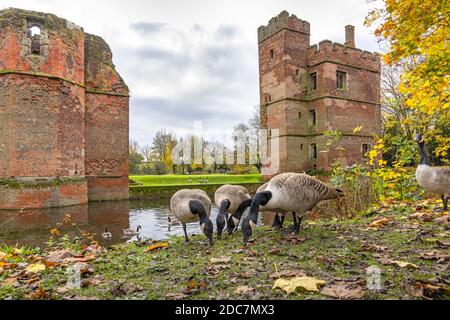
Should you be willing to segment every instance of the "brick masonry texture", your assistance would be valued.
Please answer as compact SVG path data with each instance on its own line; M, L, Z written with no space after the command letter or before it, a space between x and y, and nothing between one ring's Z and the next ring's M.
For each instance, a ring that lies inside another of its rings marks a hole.
M293 171L299 172L310 170L330 170L332 162L338 160L345 165L366 163L363 152L363 144L373 145L375 135L381 131L380 82L380 55L354 48L354 28L348 25L342 30L346 37L347 45L325 40L315 45L310 45L310 24L284 11L277 16L271 19L267 26L258 27L260 87L261 126L268 129L279 129L279 154L280 172ZM342 134L342 138L330 147L326 146L328 139L323 133L328 130L339 130ZM337 71L345 73L344 89L337 89ZM317 75L317 87L315 91L310 85L310 76L313 72ZM317 144L317 159L311 159L311 144ZM316 125L310 123L310 111L316 111ZM362 125L361 131L354 135L353 129Z
M84 33L83 29L75 24L51 14L15 9L0 10L0 209L57 207L85 203L89 200L115 200L128 198L128 163L129 99L128 88L112 64L112 53L107 43L100 37ZM30 32L34 26L40 28L40 34L34 36Z

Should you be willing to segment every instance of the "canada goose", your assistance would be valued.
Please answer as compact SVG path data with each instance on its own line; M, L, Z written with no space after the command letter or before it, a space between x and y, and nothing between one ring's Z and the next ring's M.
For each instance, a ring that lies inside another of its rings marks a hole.
M264 191L256 193L252 201L249 213L242 223L243 239L244 245L246 245L257 223L259 209L265 210L278 209L285 212L292 211L295 217L294 222L294 233L298 233L303 215L306 212L312 209L320 202L324 200L335 199L342 195L342 191L330 187L321 181L304 173L282 173L271 179Z
M122 231L124 236L130 237L133 236L139 235L141 227L139 224L136 229L137 230L129 229L125 229Z
M177 221L172 221L169 215L168 217L168 231L171 231L171 226L179 225L179 222Z
M186 227L186 223L197 221L200 221L200 228L208 239L211 246L213 243L212 234L213 236L213 225L209 218L211 211L211 201L205 191L198 189L183 189L176 192L172 197L170 201L170 207L172 212L181 223L182 223L185 236L185 241L189 243Z
M418 143L420 154L420 162L416 170L416 179L419 185L426 190L432 193L440 194L443 202L443 210L446 211L448 210L448 198L450 195L450 167L432 167L425 144L424 138L422 134L416 134L414 140Z
M274 217L273 223L272 225L272 229L276 230L277 229L281 229L283 226L284 221L286 213L288 213L283 210L272 208L276 211ZM256 193L264 191L267 188L268 182L267 182L258 188ZM294 225L292 228L292 232L294 230L296 222L296 218L294 213L293 215Z
M110 233L105 225L104 230L104 231L101 236L102 236L103 239L107 240L111 240L112 236L111 231Z
M216 220L217 230L217 235L218 239L221 239L221 236L224 229L227 218L228 218L227 213L231 214L235 214L242 202L247 201L249 206L251 202L248 201L251 197L248 191L245 187L237 185L231 185L227 184L223 185L216 190L214 198L216 205L219 209ZM236 221L236 215L232 224L238 224L239 220Z

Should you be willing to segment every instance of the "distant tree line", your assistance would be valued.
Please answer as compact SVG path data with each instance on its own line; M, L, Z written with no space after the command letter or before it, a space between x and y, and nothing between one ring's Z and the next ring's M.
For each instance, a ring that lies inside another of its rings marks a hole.
M243 123L237 124L234 128L235 133L239 131L244 134L245 139L239 139L235 138L233 146L226 146L222 143L217 141L209 141L204 138L191 135L183 137L178 137L173 133L164 129L159 130L153 138L151 144L142 146L136 141L130 141L129 148L129 170L131 175L158 175L171 173L176 174L217 173L232 173L239 174L260 172L261 168L261 161L259 155L259 134L258 130L260 129L259 107L257 106L247 124ZM182 152L173 152L174 148L179 144L186 142L186 139L190 139L192 149L190 153L191 159L190 163L184 163L184 158ZM201 144L203 153L201 163L194 163L194 143ZM244 161L238 159L238 149L245 150ZM230 157L231 154L233 159L233 164L227 164L226 156ZM250 159L250 148L252 148L254 158ZM173 154L179 157L178 159L173 159Z

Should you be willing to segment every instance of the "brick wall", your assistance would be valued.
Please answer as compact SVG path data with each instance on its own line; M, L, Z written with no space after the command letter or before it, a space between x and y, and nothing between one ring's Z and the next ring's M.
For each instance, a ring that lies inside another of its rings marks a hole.
M105 41L99 37L83 33L83 29L68 21L49 14L17 9L0 10L0 208L31 208L65 206L88 202L88 193L91 200L106 200L128 198L128 116L129 106L128 89L112 63L112 53ZM31 35L31 28L39 28L40 35ZM107 179L98 182L92 179Z
M374 140L373 135L380 133L381 121L380 98L380 58L378 54L354 48L352 40L346 45L324 40L317 45L309 46L309 23L283 11L278 16L271 19L267 26L262 26L258 30L260 83L261 123L263 128L280 130L280 171L304 171L312 169L330 170L332 162L338 160L348 165L366 162L362 150L362 144L373 144ZM328 130L339 130L344 137L332 147L326 147L328 138L322 134ZM337 89L336 71L345 72L345 90ZM309 82L309 74L317 73L317 90L311 90ZM310 147L314 142L317 146L317 159L311 159ZM313 109L316 113L316 125L311 125L308 114ZM363 126L357 135L353 134L353 128ZM347 26L345 30L354 29Z

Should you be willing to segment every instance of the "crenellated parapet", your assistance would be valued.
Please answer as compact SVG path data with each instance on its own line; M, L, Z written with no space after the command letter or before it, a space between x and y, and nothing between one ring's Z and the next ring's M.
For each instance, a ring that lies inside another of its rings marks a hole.
M308 48L308 56L309 66L313 66L325 62L330 62L344 64L351 66L362 68L375 72L380 72L381 63L379 54L375 52L371 52L348 46L337 42L333 42L329 40L324 40L318 43L313 45Z
M302 20L298 18L293 14L289 15L288 11L282 11L278 16L271 18L267 26L260 26L258 29L258 41L259 43L278 32L285 29L302 33L309 35L310 33L310 26L309 22Z

